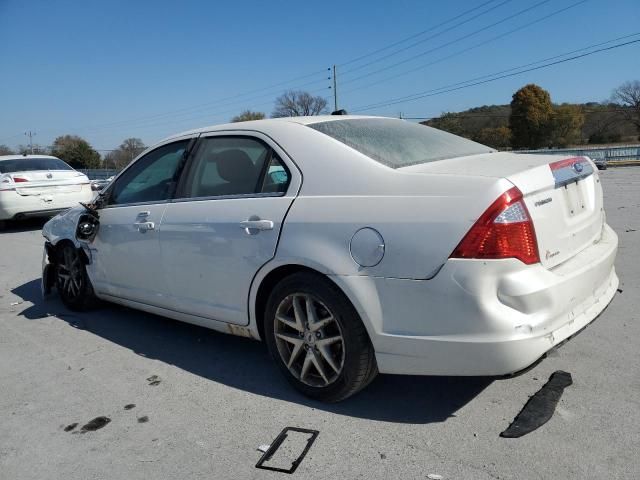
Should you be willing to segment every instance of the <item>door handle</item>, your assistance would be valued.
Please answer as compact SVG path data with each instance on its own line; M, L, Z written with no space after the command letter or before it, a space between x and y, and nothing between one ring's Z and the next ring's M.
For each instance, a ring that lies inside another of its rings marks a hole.
M264 230L272 230L274 227L274 222L270 220L250 219L252 220L246 220L239 223L239 226L244 229L247 234L252 235L259 233L259 231Z
M155 226L154 222L140 222L135 224L138 229L140 233L145 233L150 230L155 230Z

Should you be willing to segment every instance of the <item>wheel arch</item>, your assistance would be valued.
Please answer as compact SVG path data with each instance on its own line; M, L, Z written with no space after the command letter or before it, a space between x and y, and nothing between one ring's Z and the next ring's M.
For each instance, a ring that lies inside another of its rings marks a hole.
M339 276L333 275L321 268L311 266L298 263L285 263L276 266L267 272L263 272L263 274L259 280L255 282L256 288L253 289L253 295L250 295L250 317L254 324L254 330L262 341L264 338L264 311L270 294L278 283L285 278L295 273L302 272L307 272L322 276L335 285L345 296L357 312L366 330L370 340L373 344L373 334L375 330L372 325L368 313L360 301L358 292L351 290L347 282L341 282Z

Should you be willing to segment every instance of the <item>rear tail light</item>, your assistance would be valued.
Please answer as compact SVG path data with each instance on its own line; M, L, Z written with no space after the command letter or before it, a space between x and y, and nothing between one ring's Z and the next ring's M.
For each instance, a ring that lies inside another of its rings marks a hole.
M13 179L14 183L26 182L30 181L29 180L23 177L14 176Z
M517 187L513 187L498 198L493 203L476 222L451 254L451 258L495 259L516 258L526 264L532 264L540 262L534 226L523 199L523 195Z

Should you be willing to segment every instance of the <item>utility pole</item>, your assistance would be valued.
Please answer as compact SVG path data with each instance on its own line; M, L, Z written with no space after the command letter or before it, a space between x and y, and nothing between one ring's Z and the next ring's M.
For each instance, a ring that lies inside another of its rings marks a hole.
M25 132L25 136L27 136L29 137L29 141L30 149L31 154L33 154L33 146L32 137L36 135L36 132L28 131L29 132Z
M333 65L333 83L334 103L334 111L338 110L337 89L336 67L336 65Z

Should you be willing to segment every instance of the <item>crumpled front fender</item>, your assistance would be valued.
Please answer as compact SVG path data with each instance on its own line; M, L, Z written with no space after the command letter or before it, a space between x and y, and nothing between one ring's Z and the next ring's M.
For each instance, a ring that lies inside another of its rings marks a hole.
M86 211L85 207L78 205L50 219L44 226L42 230L43 235L51 245L55 245L62 240L69 240L78 248L82 248L82 243L76 237L76 229L80 218Z

